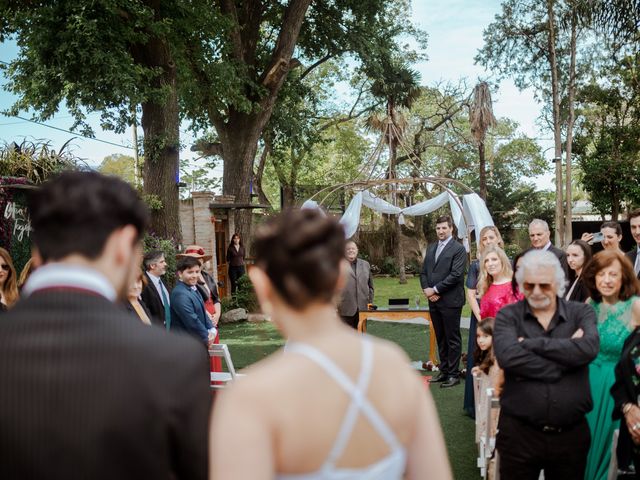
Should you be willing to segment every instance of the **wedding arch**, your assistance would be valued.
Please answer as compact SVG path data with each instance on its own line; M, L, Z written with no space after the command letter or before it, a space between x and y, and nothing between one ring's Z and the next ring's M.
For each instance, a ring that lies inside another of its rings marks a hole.
M397 215L399 224L404 224L404 216L419 216L426 215L448 204L451 211L451 215L460 237L469 250L469 237L472 231L479 231L486 226L495 225L483 199L470 188L460 181L445 177L429 176L431 177L418 177L362 180L330 186L319 191L303 203L302 208L321 208L331 195L341 190L355 193L340 220L345 229L345 238L351 238L356 232L360 223L361 210L364 206L382 214ZM421 183L441 188L441 193L430 199L402 208L382 198L371 191L383 187L396 188L401 185L413 185ZM452 188L460 189L464 193L458 194Z

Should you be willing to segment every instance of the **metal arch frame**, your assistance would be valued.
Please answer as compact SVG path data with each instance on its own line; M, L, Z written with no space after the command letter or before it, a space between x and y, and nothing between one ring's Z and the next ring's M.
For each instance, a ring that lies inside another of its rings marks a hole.
M383 179L348 182L323 188L308 199L312 200L324 192L328 191L317 204L323 205L326 200L334 193L342 189L347 190L365 190L371 187L375 187L393 184L405 184L428 183L439 187L450 195L459 207L466 226L469 227L469 220L465 214L463 206L455 191L448 187L446 183L452 183L464 189L469 193L475 193L472 189L463 183L457 180L445 177L409 177L411 178L393 179ZM470 235L467 230L467 237Z

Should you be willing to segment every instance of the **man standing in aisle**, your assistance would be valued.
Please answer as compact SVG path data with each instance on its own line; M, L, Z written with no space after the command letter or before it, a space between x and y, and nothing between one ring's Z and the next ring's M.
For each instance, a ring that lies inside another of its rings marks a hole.
M341 295L341 299L338 307L338 311L343 321L352 327L357 328L359 320L359 312L363 310L367 311L367 304L373 302L374 290L373 282L369 263L362 259L358 258L358 246L354 241L350 240L346 243L345 252L345 256L350 265L351 270L344 288Z
M431 245L427 250L420 278L421 286L425 295L429 302L429 310L437 340L440 362L440 374L431 380L431 382L442 382L441 388L451 387L459 384L459 367L461 356L460 316L465 302L464 277L467 256L464 247L453 238L453 223L450 216L441 216L436 221L436 230L438 242Z
M626 253L627 256L633 265L636 275L640 280L640 254L639 256L640 248L640 209L635 209L629 213L628 219L629 221L631 233L637 245L630 251Z
M589 428L585 416L593 407L589 382L589 363L597 356L599 344L595 312L591 306L583 303L564 300L564 274L557 258L550 252L532 250L522 257L516 275L517 282L526 299L503 307L496 316L493 343L496 358L504 373L504 383L500 397L501 406L496 447L500 455L500 477L507 479L538 479L542 470L547 480L583 480L591 438Z
M145 255L143 261L146 276L148 281L141 294L142 299L150 311L152 323L157 325L164 326L169 330L171 317L170 314L170 294L166 286L161 277L166 273L167 266L164 254L161 250L154 250Z

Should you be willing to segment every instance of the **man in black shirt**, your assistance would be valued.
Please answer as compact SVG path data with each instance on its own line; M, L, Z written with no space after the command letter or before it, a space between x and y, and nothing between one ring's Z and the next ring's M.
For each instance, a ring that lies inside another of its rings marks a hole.
M497 447L500 457L500 473L502 478L525 480L538 479L540 470L544 470L546 479L583 480L591 435L584 415L593 408L589 383L588 364L596 357L599 347L595 313L590 305L564 300L565 276L559 261L553 253L534 249L523 257L515 278L526 299L504 307L497 315L494 333L494 347L496 358L505 375L505 381L500 401L501 410L498 428Z

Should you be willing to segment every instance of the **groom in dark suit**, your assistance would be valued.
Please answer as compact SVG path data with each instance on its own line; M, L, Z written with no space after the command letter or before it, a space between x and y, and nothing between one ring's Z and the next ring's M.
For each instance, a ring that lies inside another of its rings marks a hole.
M442 382L441 388L451 387L460 383L459 376L459 367L461 356L461 345L460 322L461 312L465 302L464 279L467 256L465 249L453 237L453 223L450 216L440 216L436 222L436 230L438 242L431 245L427 250L420 278L422 289L429 302L430 314L437 340L440 362L440 374L430 381L435 382Z
M141 239L149 214L134 189L123 181L91 172L67 172L31 193L30 204L34 258L39 266L23 288L21 301L0 320L0 479L114 479L207 478L208 421L211 397L207 353L196 340L150 327L135 319L114 302L124 297L138 270L141 258Z

